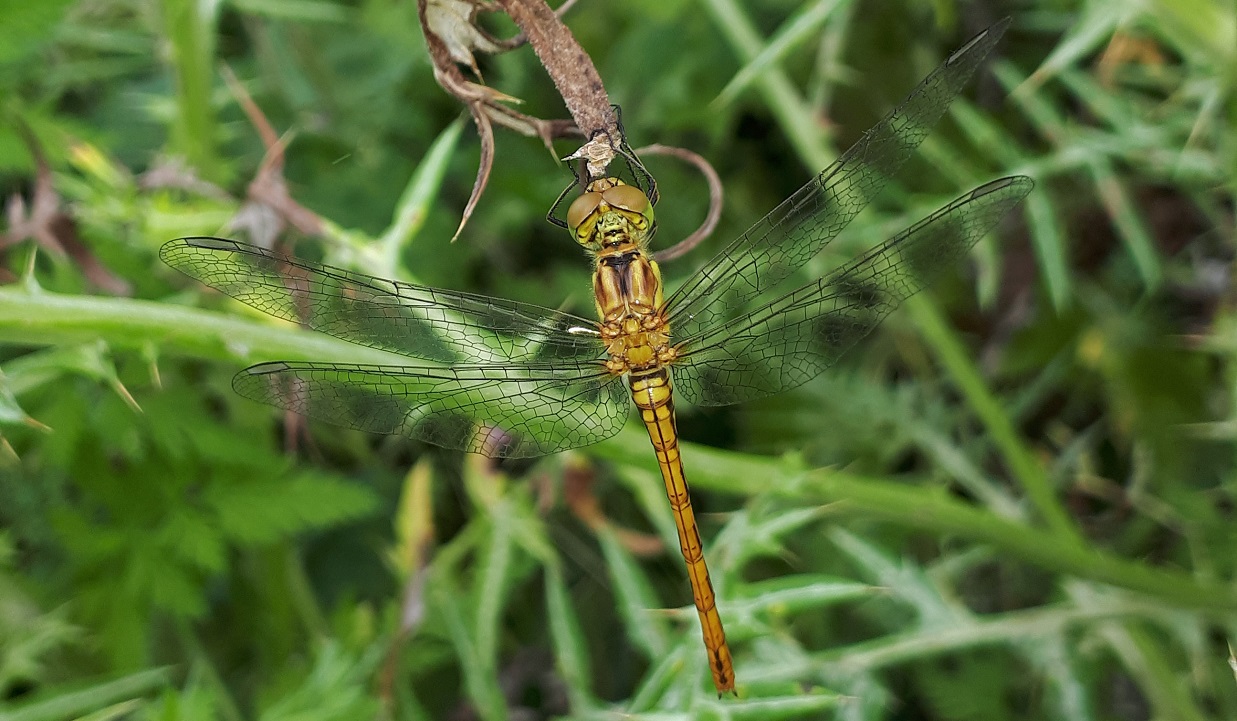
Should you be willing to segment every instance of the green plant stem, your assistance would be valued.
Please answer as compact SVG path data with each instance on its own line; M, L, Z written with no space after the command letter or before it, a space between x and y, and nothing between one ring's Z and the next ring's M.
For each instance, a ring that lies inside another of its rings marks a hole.
M920 334L928 343L986 429L1013 476L1050 529L1063 541L1078 547L1084 546L1085 542L1059 502L1048 475L1022 441L1009 416L985 384L979 371L971 361L969 354L944 321L936 307L922 298L911 298L907 304Z
M1086 609L1052 607L1010 612L959 624L955 629L925 629L906 634L886 636L872 641L833 649L820 653L816 657L820 662L836 664L850 672L866 672L977 646L1003 644L1023 639L1041 638L1060 633L1068 627L1105 620L1164 616L1164 607L1143 603L1114 603L1100 608Z
M89 712L139 696L150 694L171 684L172 667L161 667L141 671L112 680L67 692L59 693L47 699L4 711L0 716L5 721L55 721L68 718L77 718Z
M1237 610L1237 593L1228 587L1199 581L1184 573L1150 567L1064 540L1060 535L1019 525L934 491L876 479L866 479L838 473L816 472L805 485L827 502L838 502L841 510L893 521L906 526L948 534L955 534L990 543L1018 557L1047 569L1136 591L1179 606L1228 611Z
M215 22L220 2L216 0L163 0L161 4L164 36L168 43L176 89L177 111L172 133L174 150L185 155L189 165L206 177L216 179L219 163L214 151L215 129L215 115L210 100L214 67Z
M759 90L809 169L814 171L826 167L836 158L823 143L819 125L812 110L803 100L788 77L777 66L770 66L762 71L753 83ZM765 43L741 7L733 0L708 0L703 4L727 38L735 52L745 64L753 63L765 50Z
M194 667L197 672L203 675L215 694L219 715L222 721L243 721L243 716L230 689L222 677L212 658L204 648L191 624L183 619L178 619L175 624L176 631L181 643L185 646L194 662Z
M1182 674L1170 661L1173 650L1164 648L1147 629L1138 624L1111 624L1101 628L1102 632L1129 672L1139 683L1139 688L1144 690L1153 710L1153 718L1173 719L1177 721L1204 721L1207 717L1195 702Z
M315 596L298 547L294 545L289 545L285 548L283 560L285 571L286 588L293 606L306 631L317 640L329 639L331 631L330 626Z
M1198 581L1185 573L1157 568L1120 558L1067 539L1058 533L1029 527L951 498L938 491L882 479L857 476L832 470L803 471L789 466L783 468L766 458L708 448L686 443L683 447L684 462L692 486L751 496L774 487L784 489L787 495L807 496L822 504L836 503L835 511L884 520L906 527L959 536L983 542L1045 569L1136 591L1176 606L1232 612L1237 608L1237 593L1225 586ZM656 463L646 441L632 425L621 434L589 449L594 455L653 469Z
M384 364L404 364L407 358L341 341L322 334L297 329L287 324L278 326L197 309L147 301L107 297L62 295L43 291L32 292L17 286L0 287L0 342L30 345L61 345L96 341L101 338L114 348L142 349L153 342L165 353L215 360L248 362L263 360L310 360Z

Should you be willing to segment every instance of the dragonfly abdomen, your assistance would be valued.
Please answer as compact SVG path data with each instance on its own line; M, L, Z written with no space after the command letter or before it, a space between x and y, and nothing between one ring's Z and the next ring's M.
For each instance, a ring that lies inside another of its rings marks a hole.
M629 380L632 396L652 442L675 520L682 554L686 564L701 625L703 638L708 652L710 670L719 693L734 691L733 665L705 559L680 455L671 383L668 368L659 366L645 370L631 371Z

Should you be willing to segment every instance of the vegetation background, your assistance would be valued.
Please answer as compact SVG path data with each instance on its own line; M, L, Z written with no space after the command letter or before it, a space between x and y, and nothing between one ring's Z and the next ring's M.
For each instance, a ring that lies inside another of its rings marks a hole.
M567 236L542 218L569 176L538 141L500 130L490 187L458 243L448 243L473 182L479 147L457 104L434 83L412 0L8 0L0 5L0 191L10 198L0 299L0 719L591 719L1237 719L1232 643L1237 634L1234 414L1237 350L1230 285L1237 158L1237 7L1223 0L1111 2L584 0L566 20L599 69L633 139L695 149L717 166L727 193L721 229L703 248L665 268L671 285L823 167L970 35L1007 14L1014 18L1004 43L891 189L829 251L829 263L849 257L981 181L1026 172L1040 184L1012 221L949 280L901 310L829 374L793 392L728 410L684 410L685 457L738 667L739 699L715 699L654 459L640 427L581 451L503 467L411 442L296 422L232 394L229 377L249 362L348 352L328 339L281 326L180 276L157 261L157 247L175 236L224 233L265 153L222 75L226 63L279 132L292 129L285 172L291 197L329 222L323 237L297 240L294 252L422 283L589 311L587 264ZM561 103L529 48L480 60L485 79L540 117L562 117ZM690 168L657 158L648 161L662 188L660 243L692 231L707 206L705 184ZM40 185L24 122L46 156L50 184ZM51 253L69 220L81 244ZM503 37L515 28L495 16L484 22Z

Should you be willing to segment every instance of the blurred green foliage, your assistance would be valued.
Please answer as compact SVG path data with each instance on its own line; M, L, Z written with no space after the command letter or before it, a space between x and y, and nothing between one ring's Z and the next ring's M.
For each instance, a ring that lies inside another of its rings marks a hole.
M590 312L588 266L569 239L542 218L569 176L538 141L500 131L490 187L459 242L448 244L473 181L479 151L455 101L435 86L412 0L9 0L0 4L0 190L32 202L37 164L18 128L28 125L46 156L62 209L111 276L20 241L0 249L10 280L0 298L0 718L286 719L593 718L1090 719L1237 719L1232 653L1237 623L1233 386L1237 344L1229 293L1237 164L1237 9L1222 0L1024 3L886 0L639 0L581 3L566 18L622 107L629 138L693 148L715 164L727 189L721 233L664 271L672 284L829 162L968 35L1009 13L1014 23L993 61L892 188L819 262L835 264L985 179L1021 171L1040 182L1014 223L975 252L975 282L965 272L912 303L826 376L796 391L731 410L684 410L685 458L736 660L740 699L714 699L659 477L643 431L634 427L598 447L504 468L419 445L311 424L304 435L282 415L233 396L227 379L243 364L278 358L347 358L356 349L273 323L186 281L156 261L157 246L175 236L222 233L265 152L222 76L226 63L288 143L285 168L291 196L329 222L323 239L298 241L296 252L386 275ZM480 61L485 79L539 117L562 117L561 101L526 48ZM662 192L660 242L690 233L707 204L705 186L689 168L651 158ZM227 195L150 182L152 169L215 184ZM596 496L608 522L587 524L580 504ZM97 291L105 276L129 285L132 299ZM497 35L515 32L504 18L485 19Z

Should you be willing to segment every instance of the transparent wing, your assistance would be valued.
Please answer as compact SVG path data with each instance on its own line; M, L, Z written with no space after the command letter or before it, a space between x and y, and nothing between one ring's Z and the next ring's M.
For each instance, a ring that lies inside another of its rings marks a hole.
M306 261L233 240L205 237L188 237L168 242L160 250L160 257L171 266L200 281L259 310L351 342L428 361L447 364L592 360L604 355L604 347L595 334L571 329L595 329L595 322L570 314L538 306L473 294L443 290L379 278Z
M678 391L691 402L702 405L725 405L754 399L795 387L817 376L870 331L903 300L922 289L946 268L956 263L968 249L1028 194L1034 185L1030 178L1019 176L998 179L966 194L851 263L810 284L680 345L680 358L671 368Z
M234 390L248 398L287 409L327 422L370 432L403 435L443 447L498 457L532 457L596 443L617 433L629 416L630 400L625 384L598 364L589 363L545 365L463 366L452 368L383 366L301 362L276 362L256 365L241 371L233 379Z
M812 259L883 189L889 179L911 155L1000 38L1009 23L1008 18L977 35L925 78L898 107L885 117L830 166L728 246L667 299L669 324L678 337L691 338L750 310L747 305Z

